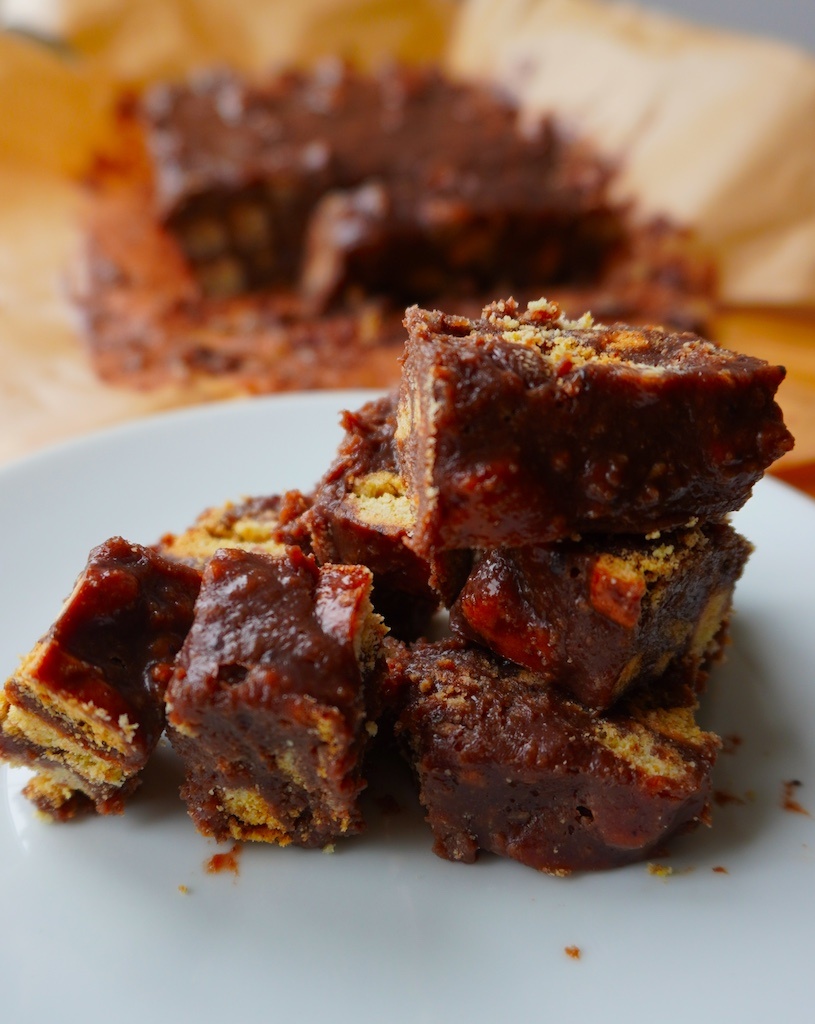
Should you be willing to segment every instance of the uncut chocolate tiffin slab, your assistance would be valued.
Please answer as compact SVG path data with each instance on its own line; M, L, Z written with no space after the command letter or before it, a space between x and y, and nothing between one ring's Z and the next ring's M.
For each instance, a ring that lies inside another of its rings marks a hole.
M405 542L412 527L412 506L405 494L405 485L398 471L394 439L396 397L389 395L364 404L358 411L343 413L342 422L345 432L333 463L316 488L313 504L304 518L311 533L314 553L320 561L367 565L374 573L374 602L393 634L407 639L422 633L441 601L450 604L465 580L470 560L468 552L427 559L414 552Z
M293 547L284 556L231 548L218 550L207 563L191 629L180 652L167 693L168 736L185 764L185 780L181 792L198 830L219 840L231 838L318 847L359 831L362 822L357 800L364 785L360 763L372 727L367 680L373 669L383 628L370 603L371 572L362 566L318 566L314 558Z
M544 543L583 533L648 533L721 517L742 505L768 466L793 446L774 395L784 375L784 368L728 351L691 334L672 334L662 329L593 324L588 314L578 321L565 320L556 304L540 300L521 310L513 300L494 302L478 320L412 307L405 316L408 330L396 434L400 465L417 520L411 543L420 554L452 548L490 548Z
M728 523L713 523L648 538L627 536L585 536L583 540L482 552L450 613L452 630L535 672L595 710L607 709L629 689L657 680L672 665L695 687L703 683L708 668L722 655L735 585L753 548Z
M711 261L686 234L659 217L646 220L612 197L613 167L549 116L533 122L512 101L484 84L453 82L434 70L392 66L366 76L331 60L305 72L284 72L254 83L228 73L196 74L188 81L154 85L140 100L119 105L117 160L96 162L84 250L73 288L96 372L109 382L143 389L198 380L220 393L382 385L396 381L405 304L459 304L471 315L511 285L533 295L553 287L571 309L591 308L606 318L698 326L708 317L716 285Z
M0 756L9 763L33 769L36 773L23 791L41 812L59 821L91 807L100 813L121 813L126 798L138 787L141 773L164 728L164 695L174 659L192 622L194 602L200 586L200 572L168 560L149 549L115 537L93 549L71 595L48 633L23 660L0 694Z
M586 147L555 128L547 118L521 126L518 107L490 87L449 81L436 70L391 66L370 77L333 60L325 60L308 73L291 71L254 84L224 73L153 87L141 101L141 116L154 168L157 215L177 238L204 291L224 295L272 284L297 283L318 309L342 298L346 291L400 294L396 298L478 289L500 278L522 284L541 280L584 280L598 273L626 234L625 209L608 198L609 167Z
M482 849L546 872L556 874L615 867L646 858L670 838L707 820L712 770L721 741L715 735L700 730L695 723L693 697L684 686L665 682L664 689L647 691L604 716L598 716L525 670L461 640L422 642L391 656L389 667L401 705L395 732L418 778L421 798L439 857L471 863Z

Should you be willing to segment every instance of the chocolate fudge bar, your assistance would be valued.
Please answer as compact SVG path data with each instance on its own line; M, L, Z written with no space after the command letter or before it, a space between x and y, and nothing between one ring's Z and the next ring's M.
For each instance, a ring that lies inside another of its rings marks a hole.
M390 395L369 402L356 412L344 412L342 422L345 432L335 460L316 488L313 505L306 516L315 554L320 561L366 565L372 570L374 579L373 598L377 611L395 634L405 638L414 637L425 628L443 598L448 605L454 599L465 578L470 559L468 554L428 560L417 555L405 542L412 525L412 509L397 467L394 441L396 396Z
M194 602L200 585L200 574L192 568L166 560L150 549L114 537L94 549L71 594L49 632L22 661L0 695L0 757L13 764L32 768L36 773L24 791L43 814L62 820L87 807L101 813L121 813L126 798L138 787L140 773L160 737L164 724L164 694L172 669L172 663L192 622Z
M216 837L320 847L360 829L361 757L373 725L369 718L371 695L366 693L366 680L373 668L382 627L370 604L371 572L362 566L318 566L313 558L294 547L283 557L231 548L217 551L207 564L192 627L179 655L167 693L168 736L184 761L186 780L181 790L192 819L202 833Z
M144 99L143 118L154 165L157 210L209 293L232 294L260 286L308 281L307 296L323 308L351 290L377 294L385 292L401 304L430 295L482 292L510 282L515 288L545 282L592 280L612 257L624 234L624 209L608 200L609 167L586 147L566 138L547 118L521 126L516 106L490 87L452 82L434 70L391 66L374 76L361 75L339 61L324 61L309 72L289 72L255 86L227 73L198 78L190 84L155 86Z
M668 686L660 695L652 691L604 716L597 716L553 687L541 686L534 674L459 640L421 643L392 657L391 673L402 680L403 707L397 721L396 731L418 776L421 800L434 836L434 852L450 860L473 862L480 849L515 859L528 866L554 874L615 867L648 857L670 837L706 820L712 769L720 743L717 737L696 727L692 698L682 685Z
M556 684L594 710L606 709L628 690L660 678L669 667L680 671L691 685L700 686L709 667L721 656L734 590L752 546L726 523L715 523L650 538L588 536L579 542L568 540L552 545L486 551L481 557L451 611L452 630L537 673L540 684Z
M452 548L512 547L549 542L584 533L647 533L681 527L693 521L719 518L742 505L766 468L793 445L774 396L785 370L761 360L727 351L692 334L673 334L663 329L594 324L588 314L576 322L565 318L556 304L540 299L523 310L512 300L494 302L476 320L412 307L406 314L408 333L396 433L399 460L417 520L411 543L419 555Z
M307 72L288 72L254 84L224 73L152 88L137 104L123 105L119 120L122 155L118 165L103 162L92 177L85 256L73 286L96 370L106 381L143 388L194 383L210 393L393 385L404 340L401 322L406 303L419 301L476 315L488 298L500 293L562 295L569 309L592 309L621 320L699 327L708 315L716 283L709 258L681 231L663 221L645 222L611 197L612 167L551 117L522 121L512 101L481 85L449 82L439 72L395 67L371 77L330 62Z
M186 268L179 265L172 241L151 226L149 209L114 210L111 217L98 210L97 217L104 220L87 241L84 281L74 290L95 372L109 384L149 390L171 385L201 388L205 398L323 388L378 387L397 381L399 354L404 346L403 313L387 309L379 299L363 302L360 306L319 315L307 311L297 296L260 292L216 300L202 295Z
M310 536L303 517L310 505L310 498L295 489L281 494L251 497L207 509L198 516L194 524L180 534L165 534L156 546L158 551L166 557L202 567L218 549L228 547L265 551L270 554L284 554L292 545L310 551Z

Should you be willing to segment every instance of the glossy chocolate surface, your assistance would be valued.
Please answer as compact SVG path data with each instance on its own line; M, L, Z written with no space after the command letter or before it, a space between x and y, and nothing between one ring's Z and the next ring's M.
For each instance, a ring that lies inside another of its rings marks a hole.
M194 602L200 585L200 572L162 557L153 550L115 537L94 548L56 622L7 681L0 697L0 758L35 771L22 792L45 815L54 820L66 820L93 807L100 814L122 813L127 798L140 786L141 773L165 726L164 696L176 654L192 622Z
M706 665L718 656L735 586L752 547L727 524L710 524L699 529L663 534L652 540L635 537L591 537L544 546L491 550L483 553L451 611L452 630L539 674L542 682L562 688L593 709L602 710L612 705L627 689L651 683L671 665L686 672L690 685L699 685Z
M69 600L47 636L35 668L36 684L74 701L85 702L104 712L112 726L123 716L135 726L132 757L143 758L154 745L162 731L164 719L163 697L174 659L192 622L193 606L200 584L200 574L191 568L168 561L150 549L118 538L113 538L94 548Z
M688 694L681 685L597 719L582 705L534 682L533 674L456 640L418 645L391 659L392 673L402 681L402 709L396 728L419 778L420 793L435 840L434 852L448 859L472 862L480 849L513 858L540 870L555 873L615 867L646 857L672 835L704 819L710 790L710 774L719 744L717 738L694 728Z
M536 304L524 312L512 301L494 303L479 320L413 308L406 315L409 334L402 380L397 437L400 464L418 515L413 544L419 553L450 548L522 546L588 533L639 533L676 528L693 520L719 518L742 505L767 467L793 445L774 395L785 374L783 368L725 350L693 335L564 321L555 306Z
M359 605L368 575L363 568L348 567L336 577L338 594L352 593L356 601L339 620L332 610L338 607L328 594L326 606L319 602L321 574L314 560L294 547L284 559L236 549L220 549L208 564L190 632L180 654L169 700L179 715L188 704L191 712L203 698L227 705L241 701L249 690L263 703L272 702L287 694L304 695L332 704L353 721L359 708L359 673L354 648L355 629L362 613ZM332 626L327 630L321 616L327 610Z
M362 567L330 566L319 569L314 559L294 547L285 558L234 549L218 551L206 568L193 626L179 656L167 696L169 736L185 762L187 779L182 794L200 831L222 838L242 836L317 846L360 826L356 800L362 787L359 759L365 737L366 699L358 645L368 611L370 572ZM267 821L231 821L223 796L231 791L256 793L265 803Z

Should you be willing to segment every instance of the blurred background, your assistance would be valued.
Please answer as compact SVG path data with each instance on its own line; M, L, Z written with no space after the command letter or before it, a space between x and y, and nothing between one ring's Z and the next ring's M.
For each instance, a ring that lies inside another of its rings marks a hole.
M752 33L785 41L815 51L815 5L809 0L640 0L641 6L658 10L704 25ZM58 22L61 0L0 0L0 16L6 24L49 29ZM225 7L230 0L224 0Z
M701 24L752 33L785 41L815 52L815 5L809 0L641 0L642 6L660 10Z
M800 0L641 0L637 6L602 0L60 0L0 0L0 47L0 462L29 453L44 445L131 417L222 396L182 387L147 393L109 387L94 376L72 313L66 282L80 244L81 175L107 130L117 89L220 62L251 72L337 50L365 62L387 53L436 60L462 74L489 76L519 93L521 105L533 112L551 109L621 164L620 189L647 209L689 224L716 254L722 271L721 307L712 326L720 342L788 366L780 401L799 443L780 466L781 476L815 492L815 1Z

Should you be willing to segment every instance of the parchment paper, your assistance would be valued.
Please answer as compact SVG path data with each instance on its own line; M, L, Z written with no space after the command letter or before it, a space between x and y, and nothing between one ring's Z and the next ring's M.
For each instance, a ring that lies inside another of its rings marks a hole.
M636 197L647 211L664 212L694 227L718 256L723 300L734 303L815 304L815 61L806 53L776 42L695 27L633 6L591 0L467 0L454 30L449 53L449 67L465 76L487 76L508 86L530 111L555 109L620 163L619 192Z

